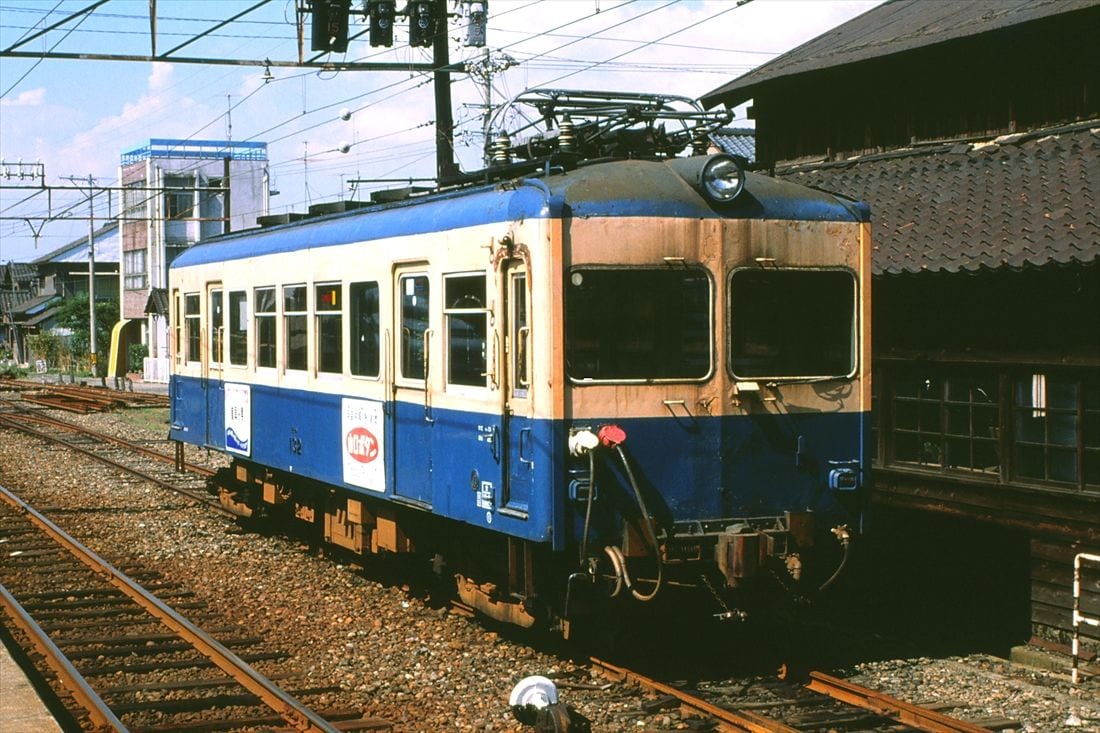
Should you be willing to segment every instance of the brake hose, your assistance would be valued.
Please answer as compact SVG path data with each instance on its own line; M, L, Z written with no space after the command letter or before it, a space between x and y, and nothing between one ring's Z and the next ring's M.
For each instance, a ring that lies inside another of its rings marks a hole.
M819 587L818 592L823 591L833 584L843 571L849 559L851 542L846 525L832 530L842 545L843 551L842 557L838 566L830 577Z
M624 557L622 567L623 579L631 590L634 597L640 601L647 602L653 599L661 588L663 576L663 565L660 555L660 547L653 527L653 523L629 463L619 443L615 442L613 444L621 460L630 483L643 518L647 533L651 542L657 567L657 576L653 590L647 594L643 594L634 587L628 575ZM618 551L621 557L621 550Z

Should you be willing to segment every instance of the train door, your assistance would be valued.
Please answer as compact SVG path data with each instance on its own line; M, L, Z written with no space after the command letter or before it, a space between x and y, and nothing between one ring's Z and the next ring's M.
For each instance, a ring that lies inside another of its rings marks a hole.
M510 514L526 516L534 483L533 432L530 389L531 343L528 278L526 268L520 260L507 260L502 270L503 290L502 304L505 351L501 372L502 425L504 453L504 483L500 499L501 510Z
M203 358L202 365L203 384L205 395L205 421L206 429L205 444L214 447L224 447L224 386L223 382L224 340L224 291L220 282L206 284L206 344L202 351Z
M393 494L429 506L432 500L432 465L431 444L434 419L431 398L431 368L433 357L438 363L438 357L432 354L433 331L430 326L431 289L426 264L400 266L394 270L394 300L389 372L392 377L392 408L390 412L390 441L392 457Z

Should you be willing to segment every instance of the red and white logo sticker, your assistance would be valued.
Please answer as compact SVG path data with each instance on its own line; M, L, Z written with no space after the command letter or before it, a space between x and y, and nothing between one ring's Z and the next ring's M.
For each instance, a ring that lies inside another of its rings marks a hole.
M345 439L345 449L347 454L360 463L370 463L378 457L379 451L378 439L367 429L363 427L356 427L347 433Z

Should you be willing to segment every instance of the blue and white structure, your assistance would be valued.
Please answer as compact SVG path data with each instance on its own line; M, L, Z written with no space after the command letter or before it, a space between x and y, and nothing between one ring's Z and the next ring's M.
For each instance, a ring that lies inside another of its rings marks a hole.
M792 586L826 586L845 558L867 500L870 426L870 229L868 209L856 202L746 172L734 158L716 155L684 158L616 160L546 168L538 175L467 186L227 236L191 247L171 263L171 438L224 452L234 460L217 487L224 502L244 514L279 514L322 525L325 539L356 552L420 552L455 575L460 598L493 617L523 625L566 621L603 598L647 601L696 588L708 613L733 604L779 572Z

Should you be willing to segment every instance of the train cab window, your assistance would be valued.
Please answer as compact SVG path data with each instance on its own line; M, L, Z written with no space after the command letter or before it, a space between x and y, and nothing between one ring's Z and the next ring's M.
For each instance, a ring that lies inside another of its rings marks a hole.
M488 315L486 307L486 278L484 274L447 276L445 280L445 317L447 348L447 384L484 387L487 383L487 368L486 346Z
M285 348L285 369L290 370L306 370L308 366L307 313L307 291L305 285L283 286L283 313Z
M712 361L712 330L711 283L706 271L689 268L579 268L570 271L565 300L566 356L568 376L575 380L608 381L701 380L710 376Z
M429 304L430 295L428 276L423 274L401 276L399 281L401 304L401 377L422 380L426 378L425 347L425 335L428 330Z
M378 377L380 361L379 292L378 282L356 282L349 285L350 353L350 366L352 375Z
M342 287L341 283L325 283L315 285L315 298L317 353L317 371L328 373L342 373L342 367Z
M770 268L735 270L730 276L729 292L730 356L733 375L744 378L787 377L838 377L850 375L855 370L856 284L854 274L843 270L786 270Z
M223 351L223 338L224 334L223 327L223 291L219 289L209 290L209 319L210 355L211 363L218 364L222 363L224 358Z
M195 362L200 361L201 341L200 304L200 295L196 293L184 295L185 307L185 325L187 349L186 361Z
M254 306L256 326L256 367L276 367L276 295L274 286L254 289Z
M230 291L229 296L229 361L231 365L242 366L247 365L247 339L249 318L248 316L247 291Z

